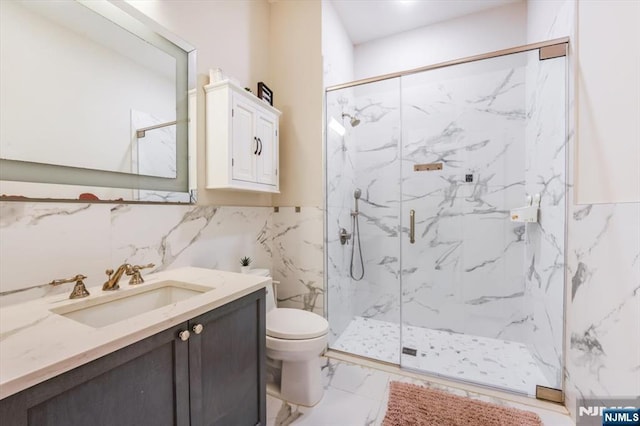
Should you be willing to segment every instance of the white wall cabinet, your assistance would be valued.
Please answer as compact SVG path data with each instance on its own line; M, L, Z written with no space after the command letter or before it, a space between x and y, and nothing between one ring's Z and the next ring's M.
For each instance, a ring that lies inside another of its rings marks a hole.
M227 80L209 84L204 87L206 94L206 189L221 189L242 190L279 193L279 144L278 133L280 112L248 92Z

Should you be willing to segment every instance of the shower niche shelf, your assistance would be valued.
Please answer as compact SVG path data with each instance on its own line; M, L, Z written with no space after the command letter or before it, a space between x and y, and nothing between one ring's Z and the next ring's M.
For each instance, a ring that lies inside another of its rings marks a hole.
M532 196L527 196L527 203L525 206L513 209L511 209L510 214L510 218L511 222L516 222L533 223L538 222L539 218L540 194L536 194Z
M206 188L279 193L279 178L278 174L279 160L279 117L282 113L229 80L223 80L205 85L206 101Z

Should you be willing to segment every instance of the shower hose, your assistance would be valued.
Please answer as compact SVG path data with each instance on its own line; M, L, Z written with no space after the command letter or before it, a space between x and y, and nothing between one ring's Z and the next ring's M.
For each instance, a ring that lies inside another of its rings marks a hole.
M359 224L358 217L359 215L357 211L356 213L352 213L352 227L353 243L351 249L350 274L351 278L357 281L362 280L364 275L364 266L363 261L362 250L360 240ZM356 248L356 238L358 248L361 271L360 277L356 277L354 274L354 255Z

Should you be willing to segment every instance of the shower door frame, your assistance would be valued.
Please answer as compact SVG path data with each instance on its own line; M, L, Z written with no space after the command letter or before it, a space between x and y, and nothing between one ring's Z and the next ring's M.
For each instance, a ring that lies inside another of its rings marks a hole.
M401 77L432 70L525 52L539 50L540 59L550 59L558 57L566 57L569 61L569 37L562 37L541 42L533 43L471 56L406 70L353 81L327 87L324 91L322 111L323 115L322 140L323 184L323 265L325 273L323 274L324 296L324 315L329 321L329 278L327 273L328 269L328 243L327 160L327 94L334 91ZM571 115L569 109L571 88L569 70L571 66L568 61L566 66L565 107L565 139L569 136ZM565 223L563 239L565 246L563 260L565 266L567 262L567 246L568 200L565 194L564 207L564 217ZM566 315L567 302L566 293L566 285L567 279L565 270L563 274L563 310ZM570 154L572 148L567 139L565 158L565 173L568 173ZM400 321L398 325L400 333L399 351L402 344L402 303L400 297ZM400 259L402 258L402 223L399 219ZM563 354L566 354L566 328L563 323ZM564 392L566 379L563 373L561 377L561 391ZM441 375L418 370L419 373L427 376L432 375L440 376ZM402 296L402 276L400 273L400 281L399 292ZM402 366L399 359L398 367L403 369L412 370ZM456 381L455 377L441 376ZM562 355L564 365L566 355ZM491 388L490 384L482 386ZM568 183L564 183L567 188ZM377 362L385 362L373 360Z
M411 69L358 80L350 82L327 87L325 93L333 91L385 80L409 75L431 70L493 58L555 46L564 45L568 47L569 37L563 37L556 39L534 43L472 56ZM545 59L564 56L568 55L568 49L564 49L564 53L553 56L545 57ZM326 101L322 112L326 112ZM327 139L324 139L325 144Z

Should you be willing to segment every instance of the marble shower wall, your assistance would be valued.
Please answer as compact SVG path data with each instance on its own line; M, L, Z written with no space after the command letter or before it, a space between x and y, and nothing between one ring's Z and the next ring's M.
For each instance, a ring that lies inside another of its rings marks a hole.
M399 173L398 160L399 120L400 112L398 79L327 93L327 120L337 119L346 131L343 137L329 128L327 132L327 257L328 313L331 329L331 344L340 335L355 316L385 320L399 325L399 214ZM354 191L360 189L358 224L359 240L351 213L355 207ZM338 235L341 228L353 235L346 245L340 245ZM351 279L351 268L356 278L362 274L364 264L364 277L360 280ZM358 246L362 248L362 266ZM343 112L350 115L341 120ZM351 116L360 121L353 123Z
M564 301L565 277L565 245L568 183L567 178L567 145L566 96L567 90L566 73L567 61L565 57L540 61L536 51L528 54L527 67L527 104L525 189L527 195L541 194L539 222L525 225L525 296L532 308L528 322L528 343L539 366L549 382L557 388L562 388Z
M177 173L176 166L176 124L146 131L144 137L138 138L136 134L137 129L159 125L172 121L165 119L161 119L143 111L131 110L132 159L132 172L143 175L156 176L170 178L175 178Z
M326 97L326 119L329 126L326 131L326 176L330 177L326 183L326 201L327 209L325 218L327 235L326 266L326 279L327 291L325 298L327 303L326 310L330 325L329 341L331 345L346 328L352 319L354 298L349 273L349 258L351 245L340 245L339 234L341 227L351 232L351 219L350 212L353 207L353 191L355 187L355 161L357 156L355 146L349 142L353 139L355 129L347 124L348 120L342 117L342 113L354 113L350 108L353 104L353 89L346 89L335 92L329 92Z
M361 121L354 129L345 123L346 135L339 139L329 128L327 142L329 318L334 335L339 335L354 316L399 323L399 282L402 268L402 322L408 325L520 342L527 344L551 385L561 387L562 358L566 171L565 58L540 62L536 51L443 69L357 87L327 94L328 118L346 110ZM362 190L360 226L366 275L359 283L349 277L350 246L342 246L333 237L345 223L349 224L355 187ZM509 209L525 205L528 193L542 195L540 224L510 223ZM416 211L416 244L408 244L409 210ZM443 163L442 171L414 172L414 164Z
M159 118L145 112L135 110L131 110L131 122L132 152L131 164L133 173L144 175L175 178L177 173L176 166L176 126L173 125L146 131L145 138L137 138L135 130L171 121ZM159 202L178 202L187 203L191 202L189 193L148 190L133 190L133 199L140 201Z
M277 214L269 207L222 207L175 205L160 205L0 202L0 304L15 303L55 293L70 292L69 286L51 287L47 283L54 279L65 278L81 273L88 276L87 286L101 285L106 277L104 271L125 262L142 264L152 262L156 264L155 271L184 266L194 266L239 271L239 259L243 256L253 257L253 266L272 269L274 278L282 281L279 292L282 305L309 308L322 313L322 231L317 226L321 221L321 209L304 207L300 213L294 213L294 208L281 208Z
M347 189L347 205L353 210L355 204L354 191L360 189L358 224L364 269L364 275L361 281L351 280L355 316L385 321L389 323L400 324L400 246L399 220L400 216L400 188L399 145L401 130L400 79L394 79L368 84L354 88L354 114L361 121L353 130L353 137L349 141L356 151L354 187ZM353 255L353 276L360 277L361 271L358 250ZM349 265L352 257L349 252Z
M525 115L525 58L519 55L505 57L403 77L403 148L402 157L403 179L403 233L409 229L408 210L414 209L416 217L416 243L410 245L403 236L403 324L527 343L522 324L529 317L530 306L525 296L523 278L524 224L509 222L509 209L524 204ZM442 171L414 172L413 165L423 163L443 163ZM472 182L466 182L467 175L472 175Z

